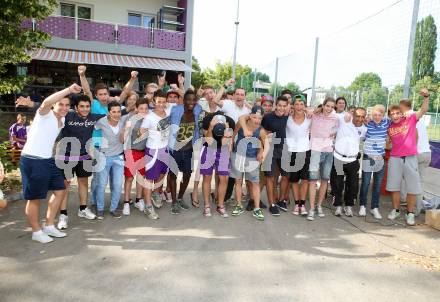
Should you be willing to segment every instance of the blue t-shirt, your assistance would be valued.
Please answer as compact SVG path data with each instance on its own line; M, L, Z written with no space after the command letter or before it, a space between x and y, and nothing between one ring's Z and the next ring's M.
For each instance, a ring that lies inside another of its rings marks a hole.
M391 122L389 118L383 118L381 122L377 124L373 121L371 121L366 125L367 129L364 146L364 153L370 156L379 156L385 154L385 148L388 128Z
M108 113L108 109L107 105L102 105L98 100L94 99L92 102L91 109L91 113L94 114L103 114L107 115ZM102 131L103 130L98 130L94 129L92 134L94 146L99 147L101 143Z

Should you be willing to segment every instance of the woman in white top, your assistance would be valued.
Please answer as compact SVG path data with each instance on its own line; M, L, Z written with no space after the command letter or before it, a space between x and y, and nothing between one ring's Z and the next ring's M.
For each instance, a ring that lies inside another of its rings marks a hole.
M311 151L310 150L310 138L309 140L311 120L307 116L305 108L304 100L300 98L295 98L293 105L292 115L288 118L286 132L286 143L288 147L288 151L292 152L290 165L293 172L290 172L290 179L295 201L295 206L292 213L295 215L307 215L307 211L305 207L305 202L307 194L308 188L309 167Z

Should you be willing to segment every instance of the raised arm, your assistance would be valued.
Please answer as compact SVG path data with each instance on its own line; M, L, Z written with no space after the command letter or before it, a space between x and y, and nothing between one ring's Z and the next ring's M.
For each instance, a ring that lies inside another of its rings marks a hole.
M90 88L89 84L85 75L86 70L86 66L82 65L79 65L78 68L78 72L80 79L81 87L83 88L84 94L88 96L90 99L91 102L93 99L93 95Z
M233 79L228 79L230 80L226 81L225 85L221 87L220 88L217 93L215 98L214 101L219 107L223 107L224 103L224 100L222 100L222 97L225 91L225 87L226 88L234 84L235 82L235 80Z
M184 96L185 90L184 86L185 80L184 76L180 73L178 75L178 88L179 92L182 97Z
M26 98L22 96L21 96L17 98L15 102L16 107L27 107L31 109L35 112L41 105L41 103L32 101L29 96L27 97Z
M38 111L40 115L44 115L48 114L51 109L56 103L60 101L67 96L72 93L77 94L81 92L81 87L75 83L70 86L69 87L55 93L46 98L43 102Z
M131 76L129 80L124 87L118 101L121 103L126 99L129 92L131 91L136 80L137 79L138 73L137 71L131 71Z
M423 88L422 90L421 88L420 94L424 99L421 107L418 112L416 112L417 119L419 119L428 111L429 107L429 96L430 96L429 92L427 88Z
M165 71L163 75L159 75L157 76L158 80L158 90L162 90L165 86L166 82L166 73Z
M245 114L245 115L240 116L238 122L240 124L243 129L243 133L245 137L250 137L254 134L248 129L247 124L247 122L250 118L249 114ZM236 125L237 133L239 129Z

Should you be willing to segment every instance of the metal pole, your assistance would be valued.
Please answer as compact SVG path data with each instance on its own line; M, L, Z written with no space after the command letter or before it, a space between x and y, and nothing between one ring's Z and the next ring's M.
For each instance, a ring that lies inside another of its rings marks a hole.
M388 112L389 105L391 92L391 89L388 89L388 95L387 100L386 111L384 112Z
M278 63L279 59L277 56L276 60L275 69L275 81L274 94L274 98L277 98L277 90L278 82L277 84L278 76Z
M409 43L408 50L406 70L404 86L403 98L408 98L409 96L410 83L412 74L412 65L414 49L414 45L416 32L417 23L420 0L414 0L413 12Z
M253 89L254 99L256 99L256 88L257 80L257 76L256 67L254 70L254 82Z
M237 0L237 15L235 23L236 29L235 38L234 53L233 57L232 74L232 78L235 79L236 75L236 59L237 47L238 35L239 17L239 8L240 0Z
M315 93L316 85L316 75L317 65L318 53L319 41L319 37L317 37L315 43L315 47L314 62L313 75L312 90L312 94L310 102L308 105L314 106L315 105L316 91Z

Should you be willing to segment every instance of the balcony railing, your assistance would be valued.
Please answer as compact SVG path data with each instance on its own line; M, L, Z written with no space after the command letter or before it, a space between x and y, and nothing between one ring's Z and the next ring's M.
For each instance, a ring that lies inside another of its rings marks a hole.
M30 28L48 33L52 36L68 39L73 39L77 40L102 42L111 44L132 45L142 47L164 49L181 51L185 50L185 33L181 32L159 29L109 23L83 19L61 16L51 16L42 21L27 20L22 23L22 28Z

